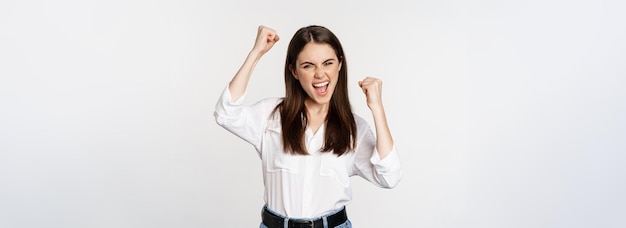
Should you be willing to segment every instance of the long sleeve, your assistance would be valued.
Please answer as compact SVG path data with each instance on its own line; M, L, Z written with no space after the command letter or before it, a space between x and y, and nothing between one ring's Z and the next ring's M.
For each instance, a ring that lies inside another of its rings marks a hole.
M269 116L279 99L264 99L250 106L246 106L243 104L245 99L246 93L236 101L232 102L229 90L227 86L222 93L216 105L214 114L217 124L254 146L259 152L263 130Z
M391 151L384 159L380 159L376 150L376 140L370 128L363 120L359 120L357 124L359 128L356 152L353 169L353 174L358 175L379 187L388 188L392 188L396 186L402 177L402 168L399 154L394 144L394 146Z

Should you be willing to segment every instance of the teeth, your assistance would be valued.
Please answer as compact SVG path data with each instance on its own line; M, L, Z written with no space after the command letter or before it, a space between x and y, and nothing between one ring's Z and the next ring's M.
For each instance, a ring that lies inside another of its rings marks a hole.
M325 82L321 83L313 84L314 87L321 87L325 86L329 84L329 82Z

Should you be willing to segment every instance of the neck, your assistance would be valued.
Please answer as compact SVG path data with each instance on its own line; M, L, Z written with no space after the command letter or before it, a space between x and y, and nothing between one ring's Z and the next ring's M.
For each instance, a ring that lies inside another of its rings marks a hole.
M329 108L329 104L320 104L310 101L306 101L305 104L307 111L306 116L307 114L307 121L308 127L313 131L314 135L320 127L326 120Z
M310 117L324 117L327 115L329 108L329 104L320 104L310 100L306 100L308 101L305 101L305 106L307 110L307 115Z

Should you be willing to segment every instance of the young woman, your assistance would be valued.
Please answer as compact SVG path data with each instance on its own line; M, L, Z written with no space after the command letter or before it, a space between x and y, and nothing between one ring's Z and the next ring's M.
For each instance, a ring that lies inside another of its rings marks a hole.
M289 43L284 72L286 94L284 98L265 98L250 106L242 105L250 77L257 62L280 38L272 28L259 26L255 44L241 67L224 90L216 106L215 117L218 124L254 146L261 158L265 189L261 228L306 227L352 227L344 208L351 200L351 189L350 176L357 175L380 187L393 189L402 177L401 163L388 126L381 97L382 81L368 76L358 83L366 97L367 105L373 114L376 136L364 119L352 112L348 96L347 62L343 49L337 37L327 28L320 26L309 26L299 29Z

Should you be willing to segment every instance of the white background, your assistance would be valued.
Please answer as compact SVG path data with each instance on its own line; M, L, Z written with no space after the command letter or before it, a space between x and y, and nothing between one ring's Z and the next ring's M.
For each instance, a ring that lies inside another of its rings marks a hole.
M626 89L626 3L622 1L571 0L529 1L352 1L151 1L93 0L31 1L3 0L0 4L0 228L47 227L79 228L90 227L259 227L263 189L259 158L250 145L216 125L212 114L219 94L240 66L254 42L257 26L263 24L275 28L283 38L258 64L248 91L249 103L268 96L282 96L284 91L282 71L288 41L298 28L312 24L324 25L336 33L344 45L349 66L350 93L355 112L373 122L356 82L369 74L384 79L383 97L392 131L406 172L397 189L380 189L357 177L353 178L354 200L347 208L354 227L626 227L626 195Z

